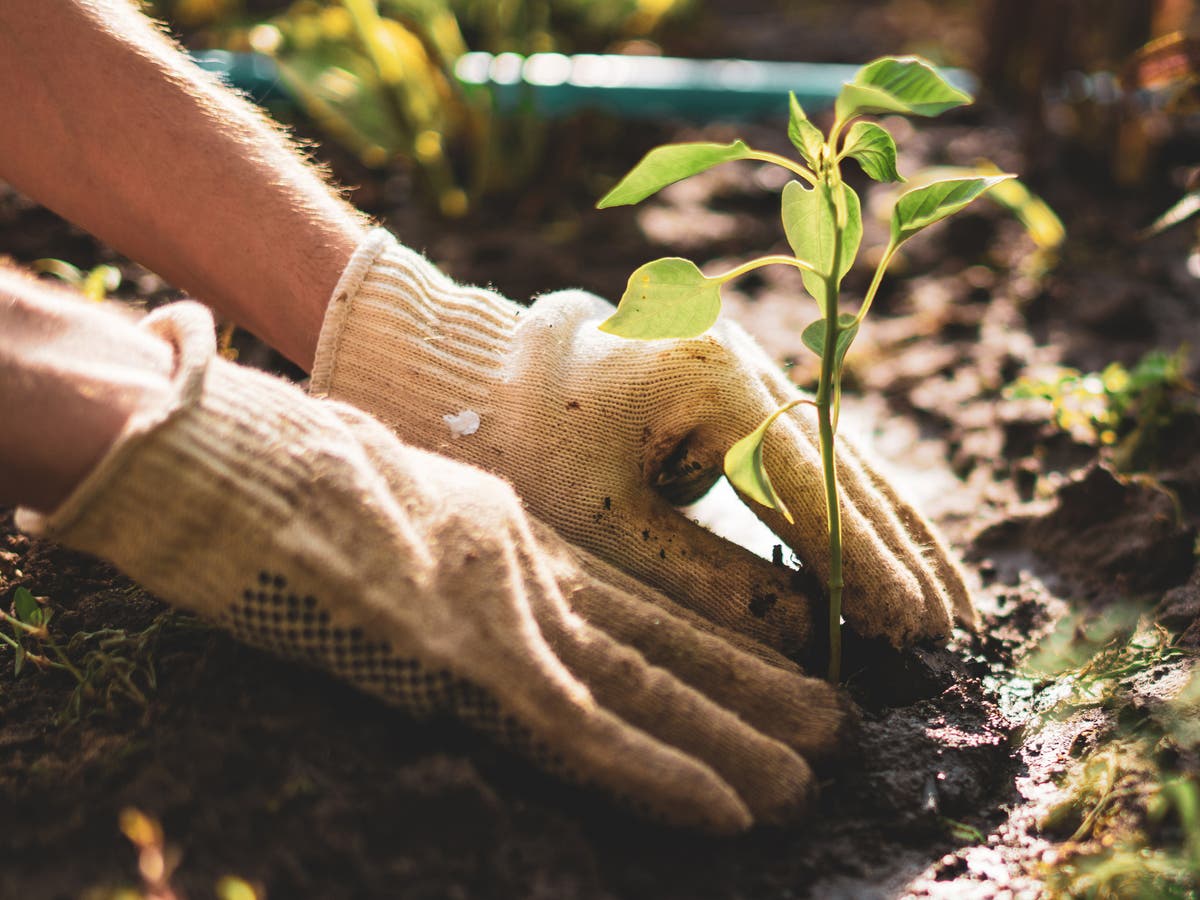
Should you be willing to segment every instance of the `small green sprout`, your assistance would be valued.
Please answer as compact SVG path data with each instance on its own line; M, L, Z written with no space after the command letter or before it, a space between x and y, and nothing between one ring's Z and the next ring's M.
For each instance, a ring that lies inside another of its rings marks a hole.
M653 261L634 271L615 314L601 325L602 330L625 337L641 339L697 337L714 324L720 310L720 289L725 283L762 266L779 263L797 268L820 316L803 331L802 342L822 360L815 402L819 427L830 552L829 678L837 681L840 672L842 591L844 583L835 449L843 360L873 302L887 267L903 243L1014 176L1003 174L968 174L928 181L898 196L892 212L890 234L869 287L854 315L839 311L840 284L858 255L863 232L860 198L843 180L841 166L848 157L856 160L866 175L879 182L901 182L895 142L889 132L877 123L861 120L865 115L896 114L930 117L971 102L971 97L946 81L932 65L918 57L884 57L867 64L842 89L835 103L834 120L826 135L809 119L794 96L790 97L788 135L800 160L754 149L740 141L667 145L654 149L597 204L600 208L637 203L669 185L728 161L753 160L779 165L796 176L785 185L781 199L782 225L792 253L761 257L715 277L706 275L693 263L676 257ZM762 444L770 424L797 403L779 409L726 453L725 475L743 495L790 518L773 489L762 456Z
M29 641L49 640L48 624L53 611L42 605L27 588L19 587L14 592L11 614L0 610L0 618L11 626L13 632L12 637L0 631L0 640L14 649L13 674L17 677L23 670L27 661L42 669L57 665L38 651L29 649Z
M1054 717L1064 717L1083 709L1112 708L1122 702L1124 681L1164 666L1182 664L1195 657L1193 651L1173 645L1174 635L1160 625L1149 622L1135 607L1119 605L1095 614L1077 613L1063 618L1053 632L1046 636L1022 666L1022 675L1041 682L1056 684L1055 705L1044 714Z
M173 885L183 858L178 848L167 841L163 826L158 818L135 807L124 807L117 816L119 829L137 851L137 865L140 887L88 892L86 896L102 897L106 900L173 900L182 896ZM234 874L227 874L217 878L211 895L220 900L264 900L266 893L250 881Z

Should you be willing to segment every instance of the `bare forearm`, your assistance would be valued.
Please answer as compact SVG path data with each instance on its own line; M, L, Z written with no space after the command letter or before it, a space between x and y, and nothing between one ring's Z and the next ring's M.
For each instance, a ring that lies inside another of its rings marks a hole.
M365 229L360 216L328 189L319 176L253 108L193 66L125 0L5 0L0 5L0 177L251 330L304 367L309 367L326 302L340 273Z

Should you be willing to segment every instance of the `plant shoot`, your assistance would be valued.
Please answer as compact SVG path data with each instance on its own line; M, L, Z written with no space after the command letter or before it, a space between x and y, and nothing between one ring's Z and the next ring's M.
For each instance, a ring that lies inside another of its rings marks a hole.
M1003 174L972 174L929 181L900 195L892 211L890 234L869 287L854 314L839 310L840 285L859 254L863 231L860 198L843 180L841 163L853 158L868 177L880 182L901 182L895 141L884 127L862 116L893 114L931 117L971 102L971 97L948 82L931 64L917 57L883 57L864 66L839 92L828 134L818 129L792 95L787 133L799 159L756 150L742 142L673 144L652 149L598 204L599 208L638 203L668 185L729 161L754 160L782 166L794 176L782 189L781 224L793 254L766 255L718 276L706 276L694 263L677 257L650 261L633 273L616 312L600 329L629 339L694 338L713 326L720 312L722 285L761 266L780 264L797 268L819 316L802 332L801 342L821 359L815 400L795 400L780 408L727 451L724 468L727 478L743 496L792 518L774 490L763 457L763 441L773 422L799 404L812 403L818 422L829 541L829 679L840 679L843 572L840 510L836 462L836 438L843 363L899 246L922 230L960 210L994 186L1014 176Z

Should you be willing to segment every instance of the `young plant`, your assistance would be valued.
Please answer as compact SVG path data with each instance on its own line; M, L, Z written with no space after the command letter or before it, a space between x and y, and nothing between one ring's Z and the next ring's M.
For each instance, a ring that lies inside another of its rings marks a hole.
M54 610L34 596L27 588L19 587L14 592L11 611L0 610L0 624L8 624L13 634L0 631L0 643L6 644L14 651L13 676L20 676L28 662L40 670L59 670L69 675L76 683L61 717L67 721L77 721L93 705L103 702L105 710L112 712L119 702L130 703L144 710L148 708L148 696L157 686L154 652L160 633L169 622L180 621L173 613L161 613L141 632L128 632L122 629L103 629L93 632L78 631L69 636L65 645L61 644L49 627Z
M828 133L821 133L792 95L787 133L800 160L753 149L742 142L669 144L652 150L598 204L599 208L638 203L666 186L728 161L755 160L779 165L796 176L782 189L782 225L793 254L766 255L720 275L707 276L691 261L670 257L649 262L632 273L617 310L600 328L623 337L642 339L697 337L714 324L720 311L722 285L765 264L784 264L800 270L805 290L816 302L819 315L801 334L802 343L821 358L816 400L795 400L772 413L757 429L730 447L725 458L725 475L742 494L792 519L775 492L763 462L763 440L774 420L804 402L817 408L829 540L830 680L838 680L840 668L843 570L835 443L843 361L873 301L887 267L901 245L927 227L961 210L978 196L1012 176L1004 174L951 177L925 183L899 196L892 211L890 236L869 286L855 314L839 311L840 284L858 255L863 229L859 197L843 180L841 163L852 157L869 177L880 182L904 181L897 169L897 148L888 130L862 116L896 114L930 117L971 102L971 97L946 81L930 63L915 57L884 57L867 64L843 87L835 103L834 118Z

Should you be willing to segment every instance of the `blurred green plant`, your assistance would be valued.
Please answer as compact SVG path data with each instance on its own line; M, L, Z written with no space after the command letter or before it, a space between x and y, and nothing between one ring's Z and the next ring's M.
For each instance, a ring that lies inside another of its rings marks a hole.
M1141 240L1149 240L1193 218L1200 209L1200 166L1191 168L1187 175L1184 189L1185 193L1153 222L1139 232L1137 236ZM1194 226L1186 266L1188 273L1194 278L1200 278L1200 226Z
M253 49L273 57L289 90L321 130L356 154L367 166L382 167L399 157L410 161L439 210L446 217L460 216L468 210L468 195L453 164L447 143L463 140L468 158L482 159L487 113L479 102L460 91L451 74L452 62L467 49L456 20L444 3L417 3L409 14L382 15L374 0L345 0L339 4L301 0L282 15L250 27L245 37Z
M963 844L979 844L984 842L985 836L979 829L965 822L942 816L937 819L945 833L950 839Z
M118 828L136 850L137 874L140 885L115 888L106 886L94 888L83 893L81 900L184 900L185 895L176 889L174 882L184 858L180 848L167 841L163 826L158 818L136 807L124 807L118 814ZM266 900L267 894L261 885L236 875L226 874L218 878L208 896L214 896L218 900Z
M437 210L446 217L461 217L481 195L526 185L543 164L545 125L530 113L506 117L496 115L488 92L466 90L453 75L456 62L470 49L524 54L571 48L574 33L591 42L644 37L691 5L694 0L490 0L299 0L281 14L259 22L247 15L236 0L160 0L159 12L184 24L205 24L214 46L233 51L253 50L273 57L287 89L322 132L354 153L366 166L380 168L399 160L409 164Z
M1068 618L1023 667L1029 675L1054 675L1053 705L1042 713L1041 720L1063 721L1081 710L1104 708L1109 718L1089 721L1098 741L1081 758L1063 784L1061 799L1046 811L1039 824L1042 834L1060 841L1044 867L1048 898L1194 898L1200 885L1200 791L1194 771L1178 769L1178 761L1190 759L1200 747L1200 736L1193 724L1200 695L1200 681L1193 672L1190 682L1172 698L1150 706L1133 704L1135 682L1161 684L1157 676L1195 663L1195 651L1175 646L1173 634L1127 609L1103 616Z
M1045 712L1058 717L1086 708L1110 707L1119 702L1121 681L1167 663L1188 658L1189 652L1173 645L1174 636L1160 625L1145 622L1139 608L1132 604L1115 604L1093 612L1080 611L1064 616L1021 665L1021 676L1044 684L1055 683L1054 706Z
M31 266L36 272L53 276L77 289L88 299L98 302L107 299L108 295L120 287L122 277L119 269L114 266L105 264L98 265L85 272L72 264L62 260L53 258L43 258L34 261Z
M1147 353L1130 369L1115 361L1099 372L1085 373L1073 368L1060 367L1045 376L1024 376L1006 388L1006 395L1013 398L1046 400L1052 404L1053 423L1079 441L1108 448L1114 465L1120 471L1142 471L1153 467L1165 432L1183 413L1197 410L1198 390L1186 377L1187 347L1181 347L1173 353L1158 350Z
M1138 50L1127 64L1124 79L1127 89L1138 90L1144 99L1143 105L1156 111L1160 119L1154 131L1161 142L1171 127L1181 126L1192 118L1200 106L1200 41L1182 32L1172 32L1148 43ZM1200 167L1193 167L1187 172L1183 196L1139 233L1138 238L1145 240L1169 230L1193 217L1200 209ZM1200 274L1200 229L1194 233L1188 270L1195 276Z
M643 39L696 6L696 0L433 0L448 6L458 19L473 48L495 53L506 52L527 53L574 50L607 45L614 41Z
M1069 838L1058 847L1047 874L1048 898L1092 898L1096 900L1159 900L1163 898L1195 898L1200 887L1200 790L1193 776L1164 774L1154 763L1146 745L1113 742L1081 763L1068 785L1066 798L1043 818L1042 829L1051 832L1077 820L1078 824Z
M143 5L148 7L154 12L167 18L172 22L187 26L195 26L206 25L222 21L228 21L242 15L244 6L243 0L142 0Z
M1042 277L1057 264L1059 250L1066 238L1065 227L1053 208L1019 179L1011 178L996 184L987 194L987 198L1012 214L1023 226L1037 249L1022 262L1022 271L1034 277ZM1002 170L990 160L980 159L972 166L932 166L917 172L909 180L913 186L944 179L982 176L986 177L1000 175Z

